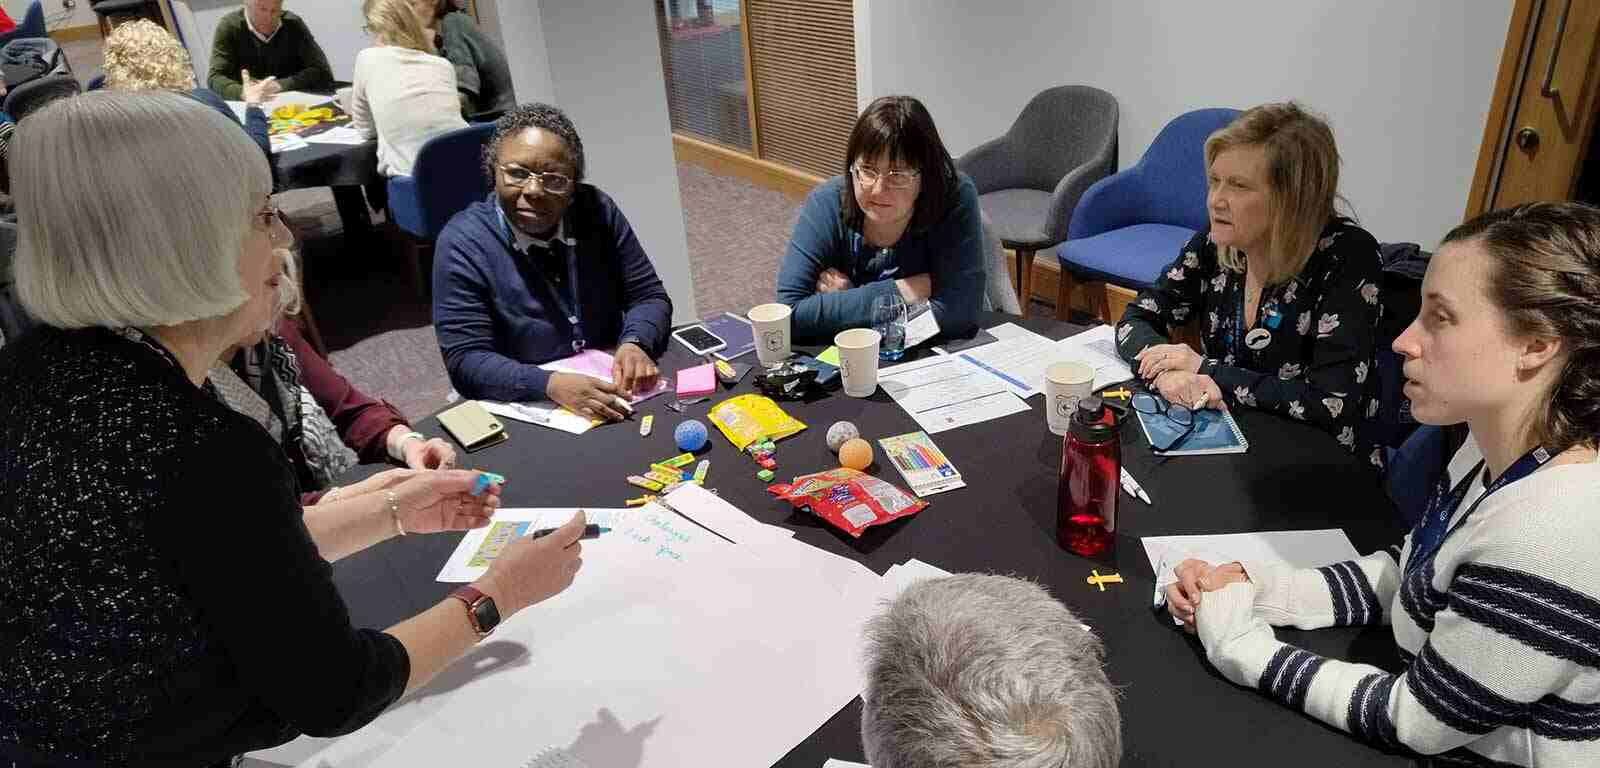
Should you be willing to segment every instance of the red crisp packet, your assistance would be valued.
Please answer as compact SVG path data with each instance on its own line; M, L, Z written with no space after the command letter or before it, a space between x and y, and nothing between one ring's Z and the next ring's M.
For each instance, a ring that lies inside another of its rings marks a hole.
M779 498L787 500L796 507L809 508L811 512L853 537L859 538L865 528L914 514L927 506L927 502L918 499L892 484L854 469L839 468L795 478L793 482L770 485L767 490Z

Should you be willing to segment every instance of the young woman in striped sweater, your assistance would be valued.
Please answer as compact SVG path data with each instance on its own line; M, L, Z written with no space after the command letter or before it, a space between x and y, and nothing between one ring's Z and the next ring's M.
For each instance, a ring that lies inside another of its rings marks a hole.
M1600 467L1595 449L1600 432L1600 209L1576 203L1536 203L1480 216L1447 234L1425 277L1422 311L1393 347L1405 357L1406 390L1418 419L1429 424L1468 423L1472 437L1456 456L1423 518L1401 546L1325 568L1297 570L1274 564L1183 562L1167 592L1169 611L1197 632L1211 661L1223 675L1381 747L1431 756L1435 765L1600 766ZM1277 641L1269 625L1319 627L1390 623L1407 668L1400 674L1322 657Z

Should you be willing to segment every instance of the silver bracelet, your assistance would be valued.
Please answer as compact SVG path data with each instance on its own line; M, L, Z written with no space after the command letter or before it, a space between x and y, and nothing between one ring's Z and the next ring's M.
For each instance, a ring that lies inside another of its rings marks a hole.
M395 529L398 536L404 537L408 534L403 527L400 517L400 511L396 493L392 490L385 490L386 499Z
M394 444L394 448L391 452L391 457L398 461L405 461L404 448L407 441L414 439L425 442L429 439L421 433L414 431L410 431L402 436L402 438Z

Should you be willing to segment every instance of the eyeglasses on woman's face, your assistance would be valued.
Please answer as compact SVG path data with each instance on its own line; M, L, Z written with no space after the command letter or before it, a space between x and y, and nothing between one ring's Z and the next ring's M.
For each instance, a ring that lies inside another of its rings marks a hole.
M550 172L539 173L514 165L500 165L499 169L506 184L525 190L537 180L540 189L550 194L563 195L570 193L573 188L573 179L563 174Z
M864 187L871 187L876 185L881 179L889 189L907 189L914 186L921 172L914 170L890 170L886 172L858 162L851 166L852 173L857 183Z
M255 214L252 219L252 226L258 231L268 235L269 241L273 248L291 248L294 243L294 235L282 210L269 203Z

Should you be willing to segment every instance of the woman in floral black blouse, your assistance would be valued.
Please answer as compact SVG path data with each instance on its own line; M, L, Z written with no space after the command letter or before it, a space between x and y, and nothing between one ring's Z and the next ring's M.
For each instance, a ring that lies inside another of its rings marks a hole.
M1245 112L1206 140L1208 229L1193 237L1158 279L1126 311L1116 330L1120 354L1138 367L1138 374L1169 401L1214 408L1245 405L1313 423L1335 436L1340 444L1381 466L1381 454L1361 439L1359 424L1370 408L1366 385L1373 368L1381 269L1376 239L1334 210L1339 159L1331 130L1323 120L1290 103L1261 105ZM1202 351L1169 342L1169 329L1199 315L1203 338Z

